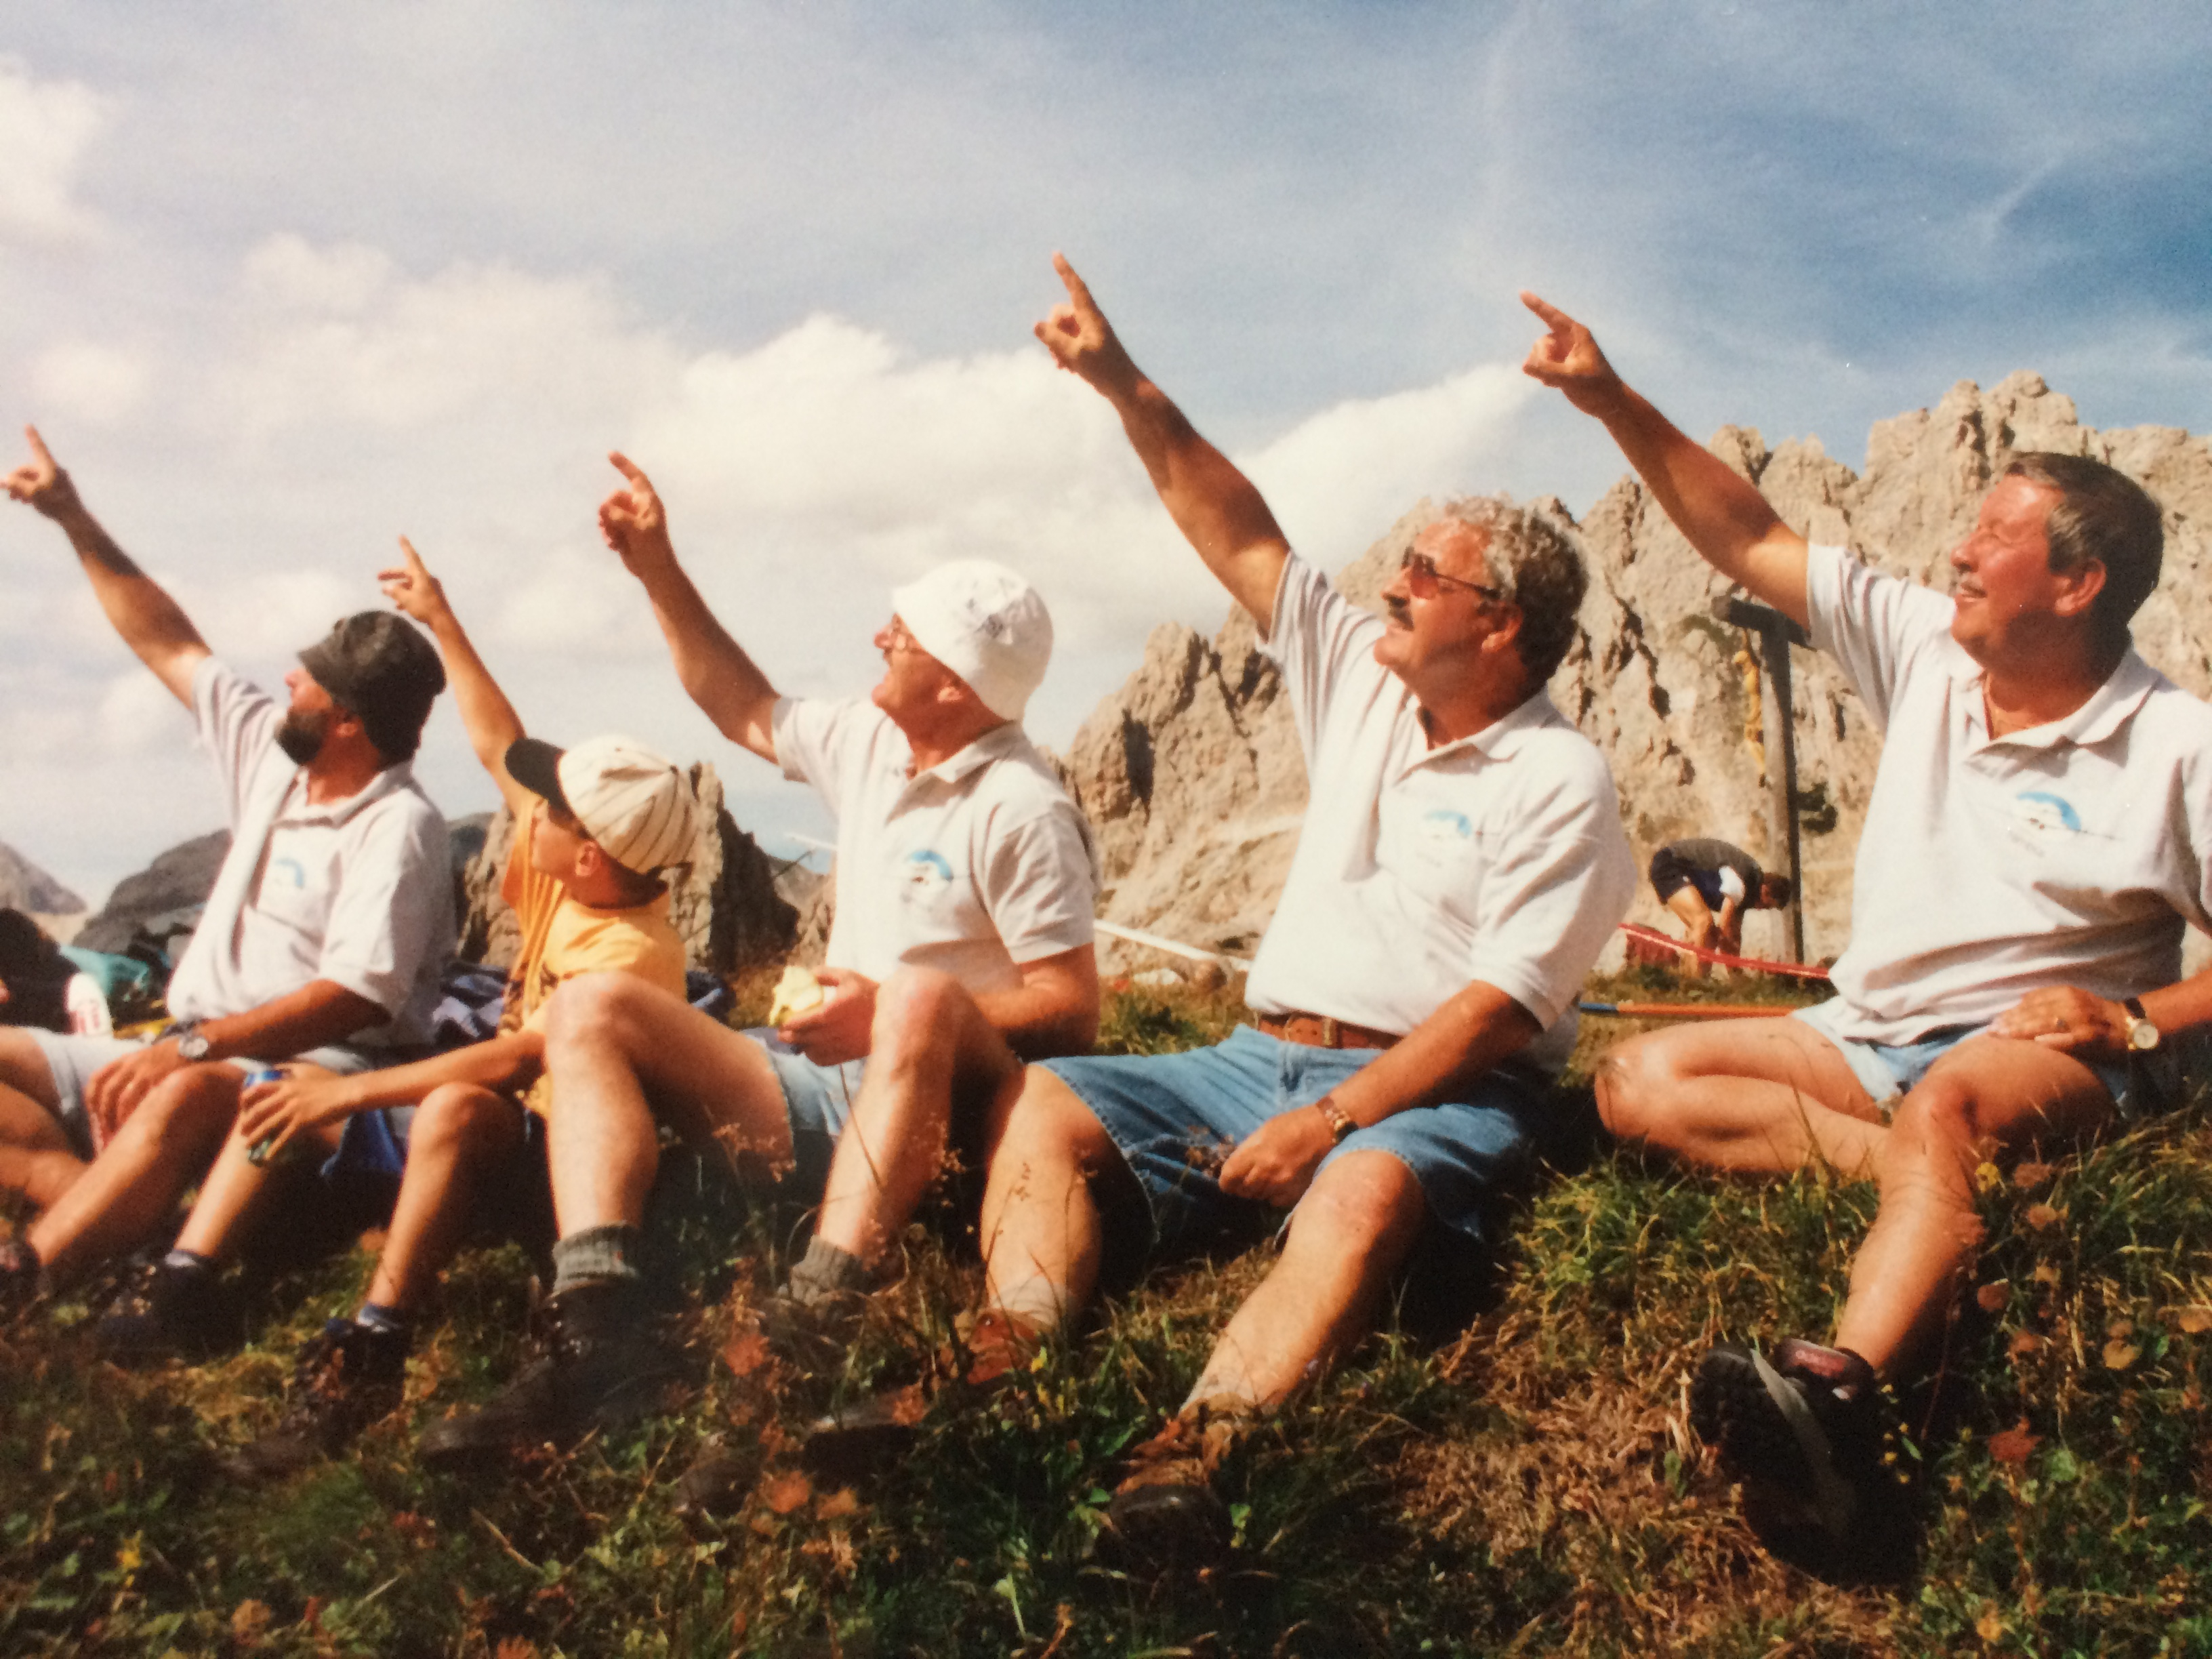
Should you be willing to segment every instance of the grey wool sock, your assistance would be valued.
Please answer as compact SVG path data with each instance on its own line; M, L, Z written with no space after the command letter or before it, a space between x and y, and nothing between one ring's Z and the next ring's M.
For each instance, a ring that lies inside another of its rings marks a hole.
M556 1274L551 1293L556 1297L582 1284L638 1279L641 1277L633 1262L640 1243L639 1229L623 1223L581 1230L556 1242L551 1253Z
M841 1293L866 1291L870 1277L861 1259L817 1236L811 1239L805 1257L791 1269L788 1283L789 1295L802 1305L811 1305Z

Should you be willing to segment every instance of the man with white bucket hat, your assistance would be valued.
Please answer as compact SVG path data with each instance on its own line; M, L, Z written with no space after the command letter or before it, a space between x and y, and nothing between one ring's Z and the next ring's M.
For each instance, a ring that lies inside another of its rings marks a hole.
M664 507L643 471L615 455L627 481L600 507L602 533L647 591L685 689L727 737L816 789L837 821L836 911L819 981L778 1006L775 1029L740 1034L666 994L611 975L565 986L551 1002L546 1056L555 1093L548 1146L559 1231L547 1352L483 1410L434 1424L421 1443L425 1457L449 1460L512 1452L619 1421L648 1407L670 1374L668 1358L639 1338L645 1291L634 1257L658 1158L657 1121L781 1176L787 1194L822 1197L813 1239L769 1311L770 1334L811 1364L835 1358L884 1262L957 1138L987 1155L1017 1094L1025 1060L1085 1051L1096 1036L1100 997L1092 938L1098 867L1088 824L1018 722L1049 661L1053 628L1042 599L1016 572L981 559L953 561L893 592L895 614L875 637L885 671L867 700L828 702L782 696L710 612L672 550Z

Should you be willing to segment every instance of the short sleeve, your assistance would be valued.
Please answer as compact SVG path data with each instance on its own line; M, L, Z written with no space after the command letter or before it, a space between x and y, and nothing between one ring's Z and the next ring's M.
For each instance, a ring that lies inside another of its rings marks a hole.
M982 874L983 903L1004 947L1018 967L1091 944L1095 939L1097 866L1090 838L1073 803L1058 803L1003 836L991 849Z
M1724 898L1741 902L1748 896L1745 878L1734 865L1723 865L1718 874L1718 888Z
M1808 550L1807 592L1811 637L1815 647L1833 656L1877 727L1886 730L1894 690L1905 664L1937 638L1947 637L1954 608L1949 599L1920 585L1875 572L1838 546L1815 546Z
M1310 763L1316 750L1332 692L1348 672L1371 661L1372 645L1383 627L1379 619L1346 599L1318 570L1294 555L1285 560L1273 608L1273 627L1261 647L1281 673L1288 693L1303 750Z
M1484 882L1468 976L1502 989L1547 1029L1572 1006L1594 963L1627 912L1637 884L1633 861L1620 823L1616 793L1601 757L1591 749L1556 770L1547 769L1550 780L1508 819L1514 826Z
M787 779L811 785L834 817L842 813L846 763L856 749L864 750L883 716L871 706L848 701L837 702L787 697L778 699L770 724L778 763Z
M204 658L195 671L191 689L193 713L200 740L211 755L224 791L231 829L238 828L255 763L270 745L283 714L274 700L216 657Z

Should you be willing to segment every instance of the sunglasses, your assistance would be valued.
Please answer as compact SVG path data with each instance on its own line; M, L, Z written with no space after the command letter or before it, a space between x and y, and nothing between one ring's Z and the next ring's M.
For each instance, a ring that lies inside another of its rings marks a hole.
M1437 569L1432 556L1409 550L1403 555L1400 567L1406 578L1407 590L1413 597L1424 599L1435 598L1440 586L1454 586L1465 589L1491 601L1498 601L1504 596L1499 588L1443 574Z

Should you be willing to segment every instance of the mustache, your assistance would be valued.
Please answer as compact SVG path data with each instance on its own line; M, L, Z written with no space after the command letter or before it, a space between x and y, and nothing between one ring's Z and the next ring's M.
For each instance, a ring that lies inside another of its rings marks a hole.
M1395 596L1385 596L1386 609L1391 620L1402 623L1408 623L1410 616L1410 604L1405 598Z

